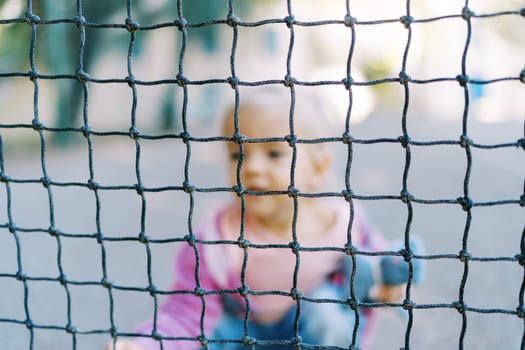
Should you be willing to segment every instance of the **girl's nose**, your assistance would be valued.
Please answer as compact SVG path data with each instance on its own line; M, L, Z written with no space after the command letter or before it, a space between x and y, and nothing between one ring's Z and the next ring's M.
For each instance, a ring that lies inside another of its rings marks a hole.
M242 172L244 176L248 177L257 176L261 175L264 167L264 163L263 159L262 159L256 155L252 154L246 154L242 165Z

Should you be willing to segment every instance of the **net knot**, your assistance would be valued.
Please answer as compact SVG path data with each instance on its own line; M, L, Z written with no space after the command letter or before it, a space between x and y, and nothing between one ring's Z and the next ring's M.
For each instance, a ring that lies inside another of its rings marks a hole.
M182 139L183 143L188 144L191 140L191 135L188 131L184 131L179 134L179 137Z
M89 181L88 179L87 185L89 189L94 191L98 189L99 185L98 183L91 179Z
M177 83L178 86L183 87L189 82L188 78L181 73L178 73L176 77Z
M350 243L346 243L344 249L345 253L350 256L354 256L358 251L357 247L356 247Z
M406 191L402 191L400 194L400 197L403 203L411 203L409 202L413 201L414 197L410 192Z
M227 17L227 23L230 27L234 28L240 23L240 19L236 16L234 14L230 13Z
M346 89L349 90L354 83L354 79L351 77L347 77L343 79L342 78L342 82Z
M194 192L194 191L196 187L190 183L186 181L184 181L183 184L183 188L184 192L189 194L190 193Z
M242 343L244 346L251 347L255 345L256 345L256 339L252 337L246 336L244 336L242 340Z
M344 25L348 27L354 27L357 21L357 19L349 14L346 14L344 18Z
M126 28L128 31L129 32L133 32L138 30L139 28L140 30L140 24L132 18L129 17L125 19Z
M399 254L403 257L406 262L408 262L413 258L415 254L414 254L413 250L409 249L401 249L399 252Z
M400 21L404 26L404 27L408 29L414 20L412 16L407 16L409 15L400 17Z
M519 254L515 256L515 257L520 265L523 266L525 266L525 254Z
M179 18L179 19L174 21L175 26L181 31L185 30L185 28L188 24L187 20L184 18Z
M76 73L76 77L80 82L84 83L90 79L90 77L88 73L84 72L81 68L77 68Z
M290 242L288 245L288 246L292 251L295 255L299 254L301 247L299 243L295 241L296 242Z
M101 283L102 286L107 289L111 289L113 287L113 283L107 279L106 278L102 278Z
M135 190L139 196L142 196L144 193L144 185L143 187L141 183L135 185Z
M300 193L299 189L298 189L293 186L289 186L287 190L288 194L288 197L293 198L297 198L299 193Z
M46 176L45 176L41 178L40 179L41 184L42 182L43 187L48 188L51 182L50 178Z
M0 173L0 182L7 183L11 180L11 178L3 173Z
M130 137L135 140L138 140L141 136L142 135L141 131L134 126L131 126L129 130Z
M149 236L144 232L140 232L138 236L138 239L140 243L146 244L150 242Z
M125 80L127 83L129 87L133 88L133 87L135 84L135 76L132 74L128 75L125 79Z
M72 324L67 324L66 329L65 327L66 332L72 334L76 334L78 332L77 328L71 325Z
M82 133L83 136L87 138L88 138L91 132L91 129L89 125L85 125L80 128L80 129Z
M521 83L525 83L525 68L520 72L520 76L519 76ZM523 9L524 10L525 12L525 9Z
M196 287L193 292L194 295L197 296L201 297L205 296L206 292L203 288L199 287Z
M342 141L343 143L348 145L353 143L354 139L348 132L344 132L342 136Z
M18 281L25 282L27 279L27 275L25 275L22 271L18 271L15 276L15 277Z
M525 207L525 193L520 196L520 200L519 203L521 207Z
M7 226L10 233L13 234L16 232L17 228L17 226L15 224L9 223L8 226Z
M346 301L346 302L353 311L357 310L359 306L359 302L356 299L352 298L348 298Z
M415 307L415 303L411 300L407 299L405 299L402 305L403 309L408 311L413 309Z
M519 148L520 147L524 149L525 151L525 138L522 138L518 140L516 146Z
M294 147L297 141L297 136L295 135L287 135L285 138L285 139L288 143L290 147Z
M196 239L195 235L191 234L189 234L185 236L184 239L191 247L194 247L196 244Z
M302 345L302 339L299 335L295 337L291 340L291 345L292 345L294 349L296 349L300 350Z
M465 302L455 301L457 302L453 302L452 305L458 312L462 314L463 313L465 312L466 306L464 303Z
M285 77L284 81L284 85L287 87L290 87L294 86L297 81L296 78L295 78L290 75L288 73Z
M65 276L62 272L58 278L59 283L63 286L67 285L68 280L67 279L66 274Z
M232 187L233 191L235 191L238 196L242 196L242 195L246 194L246 190L244 186L241 183L240 185L236 185Z
M33 13L28 12L25 14L26 18L28 24L39 24L41 20L41 18Z
M237 242L239 248L244 249L248 248L250 245L250 241L245 239L246 238L239 238Z
M100 232L96 232L98 233L94 234L94 238L96 238L98 244L102 244L104 240L104 237L102 233Z
M353 199L354 194L352 190L350 189L345 189L347 190L343 190L342 193L343 196L346 201L349 202Z
M151 284L153 285L148 286L147 290L152 297L154 297L158 292L158 290L155 285Z
M460 86L465 87L469 81L469 76L467 75L461 74L456 76L456 79L460 85Z
M525 8L523 8L519 10L519 14L524 17L525 17Z
M34 327L34 324L30 318L28 318L24 323L26 327L30 330Z
M473 206L473 202L470 198L466 197L460 197L458 198L457 199L458 203L462 206L463 210L466 211L470 210Z
M232 89L236 89L239 84L239 79L236 77L230 77L226 79L228 80L227 81L230 85Z
M153 339L157 340L158 341L162 340L163 339L163 335L156 331L153 331L151 335Z
M399 80L400 84L404 85L411 81L412 78L404 71L401 71L399 74Z
M284 20L287 26L288 27L290 28L294 23L295 25L295 17L292 15L290 15L286 17L285 16Z
M242 286L238 288L238 293L243 297L244 297L248 296L249 292L249 287L245 284L242 285Z
M240 132L235 132L233 136L232 141L238 144L243 144L247 139L248 138L244 135L239 133Z
M523 305L519 305L521 306L518 306L516 310L517 314L518 317L521 318L525 318L525 307Z
M50 226L47 231L49 235L53 237L57 237L61 235L62 233L61 231L52 226Z
M399 135L398 140L401 144L403 148L407 148L411 141L410 137L407 135L403 135L405 136L400 136Z
M109 329L111 337L114 338L118 335L118 329L114 326L113 326Z
M35 118L32 121L32 126L35 131L40 131L44 129L44 124L39 120Z
M303 293L302 293L296 288L292 288L290 292L290 295L292 299L296 301L300 300L305 297L304 296Z
M461 15L464 20L469 21L472 16L475 16L475 13L466 6L464 7L463 7Z
M74 21L76 24L78 28L79 28L85 25L87 21L85 17L83 16L76 16L75 18L74 16Z
M30 80L32 81L36 81L39 77L39 71L37 69L33 69L29 71L28 70L28 75Z
M467 146L471 146L473 145L473 141L469 137L465 135L461 135L460 139L460 143L461 147L466 148Z
M468 252L464 250L462 250L461 252L460 250L458 257L460 261L464 262L468 262L472 257L472 255Z
M205 336L201 335L197 337L197 339L201 344L204 348L207 348L207 346L209 342L207 338Z

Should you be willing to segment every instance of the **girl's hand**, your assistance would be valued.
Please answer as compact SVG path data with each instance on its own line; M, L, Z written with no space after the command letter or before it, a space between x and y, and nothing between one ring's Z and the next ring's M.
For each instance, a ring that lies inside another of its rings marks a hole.
M120 340L116 342L115 347L113 347L113 342L111 342L107 343L104 349L105 350L145 350L143 346L133 341L127 340Z
M376 299L381 302L398 302L402 300L405 296L406 286L403 284L399 285L382 285L378 286Z

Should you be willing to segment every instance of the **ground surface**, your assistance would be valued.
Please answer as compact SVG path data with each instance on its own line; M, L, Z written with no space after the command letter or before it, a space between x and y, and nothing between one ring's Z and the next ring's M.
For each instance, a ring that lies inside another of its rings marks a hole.
M69 322L81 332L91 330L108 330L110 323L110 304L107 290L98 285L68 284L71 302L69 315L65 288L56 281L31 280L24 283L6 275L17 273L20 265L24 274L31 277L58 277L60 265L69 281L100 281L102 277L102 258L106 261L108 278L116 285L146 287L146 249L142 243L129 241L104 243L105 256L94 238L60 238L59 243L47 233L18 231L19 253L14 238L5 227L0 229L0 348L4 350L29 350L29 332L25 325L4 321L9 318L24 322L28 313L34 324L63 327ZM520 252L520 241L525 225L524 208L517 204L474 206L466 247L473 257L507 257L509 261L470 262L464 292L464 303L473 308L515 310L519 303L519 292L523 277L523 267L511 259ZM47 192L41 184L11 183L11 220L20 229L48 228L52 218L59 231L76 235L91 234L97 231L96 202L93 192L82 186L51 186L53 201L51 215ZM411 194L420 199L455 199L462 196L467 159L464 149L456 145L440 146L413 146L407 186ZM473 149L469 194L476 203L518 199L522 195L525 171L525 154L521 148L508 147L488 150ZM355 145L351 181L354 193L361 195L387 194L400 195L406 151L397 142L387 144ZM425 242L428 254L458 254L461 250L467 215L458 204L414 204L411 232L420 234ZM464 337L463 349L519 349L524 328L522 319L509 314L467 312L467 330ZM463 317L454 308L416 309L410 335L410 349L458 349ZM141 178L146 187L180 186L184 180L185 146L179 141L141 141ZM183 236L187 232L189 195L181 191L146 192L146 230L152 239ZM93 160L95 179L101 185L132 185L136 183L134 142L130 138L119 141L94 138ZM107 237L136 236L140 230L141 199L134 190L100 190L100 228ZM457 259L443 258L428 261L426 281L412 292L412 299L417 305L450 304L458 300L465 265ZM50 180L58 182L86 182L89 177L87 144L81 143L66 149L58 150L48 147L46 166ZM189 172L190 182L199 187L227 186L226 180L217 166L217 145L191 143L192 151ZM132 331L134 325L151 314L152 301L147 293L113 290L114 321L120 331ZM390 238L402 238L407 222L407 206L399 200L362 200L374 223ZM398 349L404 346L407 321L392 309L380 312L380 320L371 350ZM40 154L7 147L4 152L6 175L16 179L38 179L42 177ZM523 137L523 124L472 124L469 128L469 137L481 145L515 141ZM409 121L409 134L414 141L442 140L458 140L461 133L460 122L441 123L426 119ZM157 288L168 288L170 280L170 264L177 244L152 244L152 277ZM399 119L375 117L355 127L353 133L356 138L397 137L402 134ZM72 349L72 336L62 330L35 328L34 350ZM229 196L223 193L196 193L193 222L197 222L213 206ZM78 335L75 342L77 350L100 349L109 337L105 334ZM2 183L0 187L0 224L8 223L6 186ZM340 178L346 162L345 150L341 147L336 168ZM341 180L333 189L339 191L344 187ZM10 131L6 131L3 138L8 141Z

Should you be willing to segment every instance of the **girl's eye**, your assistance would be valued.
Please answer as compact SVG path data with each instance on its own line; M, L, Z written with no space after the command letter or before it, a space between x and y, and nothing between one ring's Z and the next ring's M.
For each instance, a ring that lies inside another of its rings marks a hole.
M240 152L231 152L230 155L230 160L234 161L238 161L240 158Z
M268 152L268 156L273 159L275 159L279 158L284 154L280 151L274 150L269 150Z

